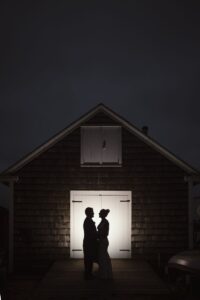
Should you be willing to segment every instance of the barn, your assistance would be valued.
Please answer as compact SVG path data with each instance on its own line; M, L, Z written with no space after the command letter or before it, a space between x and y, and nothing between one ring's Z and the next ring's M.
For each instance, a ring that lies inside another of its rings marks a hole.
M199 173L192 167L178 158L151 138L146 127L139 129L103 104L99 104L80 118L19 161L1 174L1 182L9 184L10 188L9 219L9 269L48 264L56 260L71 259L79 259L83 257L83 251L82 247L84 211L87 206L93 207L95 215L94 219L97 225L100 220L97 215L101 208L110 209L108 219L110 223L109 246L110 257L125 259L141 257L150 261L155 261L168 258L179 251L193 247L192 226L192 188L199 180Z

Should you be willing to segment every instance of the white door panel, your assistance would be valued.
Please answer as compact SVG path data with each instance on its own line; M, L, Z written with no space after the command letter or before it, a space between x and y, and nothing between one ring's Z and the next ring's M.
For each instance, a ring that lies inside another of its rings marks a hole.
M98 216L96 212L100 210L100 206L99 197L95 195L79 195L75 194L72 201L71 206L71 216L73 219L73 225L71 222L71 257L78 258L82 258L83 256L83 238L84 234L83 229L83 223L85 219L85 211L86 207L92 207L94 210L94 216L93 220L95 223L95 225L98 224L99 220Z
M119 195L121 196L115 195L108 195L102 196L102 208L110 209L110 213L109 213L107 218L110 224L109 239L109 246L108 250L110 255L114 258L127 258L131 256L131 233L130 229L131 227L131 223L129 220L131 216L129 216L131 209L130 204L131 202L128 195Z

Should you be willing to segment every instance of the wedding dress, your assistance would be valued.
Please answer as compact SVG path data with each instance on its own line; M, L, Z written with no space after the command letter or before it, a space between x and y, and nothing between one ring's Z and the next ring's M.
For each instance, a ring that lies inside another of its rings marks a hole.
M108 250L109 242L107 237L109 232L109 222L105 219L101 221L97 228L98 229L99 243L98 255L99 269L98 274L99 278L104 279L112 279L113 277L112 270L112 266L110 257L108 253Z

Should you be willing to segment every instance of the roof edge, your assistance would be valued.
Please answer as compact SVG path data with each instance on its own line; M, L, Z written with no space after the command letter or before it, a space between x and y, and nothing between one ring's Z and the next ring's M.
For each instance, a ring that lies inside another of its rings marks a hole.
M17 182L19 180L18 176L8 175L1 175L0 173L0 182L2 183L6 183Z
M73 122L69 125L42 144L29 153L12 165L3 171L0 175L4 175L12 173L17 171L27 164L28 163L33 159L51 147L59 141L65 136L69 134L72 131L76 129L79 125L81 123L85 121L91 117L96 113L106 107L101 103L97 105L97 106L90 110L86 113L80 118Z
M0 174L1 176L16 172L42 153L51 147L74 130L84 122L93 116L98 112L102 111L110 117L116 121L116 120L120 123L144 142L156 150L161 154L184 170L186 173L193 174L200 176L200 172L194 168L165 148L158 143L147 135L145 135L142 131L126 120L113 111L102 103L100 103L96 106L90 110L81 117L62 130L51 138L24 157L8 168Z

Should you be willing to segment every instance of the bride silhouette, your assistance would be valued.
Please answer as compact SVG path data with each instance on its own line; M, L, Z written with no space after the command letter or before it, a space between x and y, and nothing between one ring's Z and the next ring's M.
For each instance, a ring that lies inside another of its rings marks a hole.
M107 219L106 218L107 216L110 211L109 209L102 209L99 213L99 217L102 219L100 223L97 227L98 231L99 244L98 251L98 262L99 264L98 277L102 279L111 279L113 278L111 261L107 249L108 251L109 242L107 236L108 238L109 230L109 223Z

